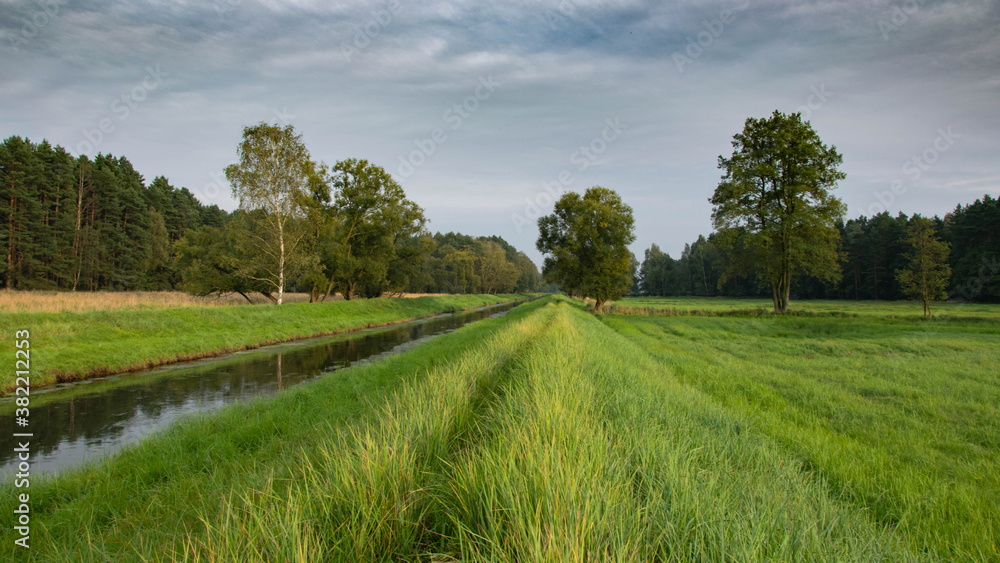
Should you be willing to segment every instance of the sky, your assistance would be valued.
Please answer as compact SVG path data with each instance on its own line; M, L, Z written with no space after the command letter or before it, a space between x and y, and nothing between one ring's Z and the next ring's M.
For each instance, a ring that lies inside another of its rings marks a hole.
M551 212L555 195L599 185L616 190L635 212L637 241L631 247L639 258L653 242L677 258L686 243L712 231L710 198L721 177L717 157L732 155L731 140L748 118L800 111L825 143L838 148L846 175L835 192L848 206L848 218L881 212L940 215L988 194L1000 196L1000 1L830 0L615 1L549 0L538 2L225 0L122 2L59 0L0 0L0 134L59 144L73 154L126 156L148 182L162 174L176 187L188 187L201 201L230 210L237 206L221 170L236 159L243 128L261 122L294 125L316 162L361 158L384 167L425 211L431 231L501 236L541 264L536 246L538 217Z

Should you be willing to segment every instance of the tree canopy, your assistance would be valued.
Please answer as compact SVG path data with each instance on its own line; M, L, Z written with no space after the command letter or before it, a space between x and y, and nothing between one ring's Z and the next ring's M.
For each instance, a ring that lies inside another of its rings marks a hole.
M582 197L574 192L565 193L556 204L553 214L539 218L538 250L545 254L543 273L547 280L557 283L567 293L595 299L598 313L606 301L617 299L626 294L633 285L633 257L627 246L635 241L633 211L613 190L597 186L588 189Z
M280 126L261 123L244 129L243 140L238 147L239 163L227 166L225 172L241 210L248 212L239 216L242 236L237 237L239 254L244 258L242 268L244 275L272 287L278 304L282 304L287 278L306 268L311 257L303 251L302 241L306 233L300 220L305 215L302 206L315 171L307 149L292 125Z
M308 162L302 175L294 166L284 168L294 177L274 194L249 190L261 179L279 171L267 169L264 159L246 167L236 165L238 187L243 193L242 207L230 212L201 204L187 188L174 186L160 175L147 184L126 158L110 155L72 157L64 148L13 136L0 143L0 242L6 253L0 264L0 286L12 289L115 290L183 290L202 295L220 293L261 294L277 303L279 283L274 273L280 247L266 247L274 241L275 209L283 216L286 262L282 291L309 292L313 300L321 300L350 282L356 295L366 297L389 293L442 293L525 292L538 290L542 278L531 260L498 236L476 237L455 233L429 235L421 208L406 198L400 186L381 168L364 160L344 159L330 168L313 164L293 129L261 124L246 130L264 127L291 144L289 155L276 154L274 162ZM255 147L238 145L242 155Z
M947 289L952 270L947 261L950 248L935 235L933 220L917 216L910 223L902 242L909 247L908 265L896 271L896 277L904 294L909 297L922 302L924 317L931 318L930 302L947 298Z
M346 299L350 299L358 289L364 297L377 297L389 288L390 267L396 260L414 258L406 242L422 233L426 222L422 209L406 197L403 188L381 167L360 159L346 159L338 162L333 166L329 183L333 191L331 212L338 224L332 277Z
M734 152L730 158L719 156L719 168L725 172L710 201L713 205L713 223L718 232L717 244L726 249L741 248L723 272L724 276L757 271L770 285L775 313L787 312L793 275L800 273L833 281L840 278L839 234L836 225L846 211L846 206L829 192L846 176L838 168L843 159L834 147L826 147L808 122L803 122L799 113L786 115L776 111L768 118L747 118L744 130L733 137Z

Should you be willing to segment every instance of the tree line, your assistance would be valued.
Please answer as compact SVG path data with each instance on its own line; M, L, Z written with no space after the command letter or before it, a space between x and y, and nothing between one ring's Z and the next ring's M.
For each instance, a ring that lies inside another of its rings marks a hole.
M836 147L826 145L800 113L784 114L776 110L770 117L747 119L743 130L732 137L732 156L718 156L718 167L724 172L710 200L715 232L686 245L679 259L672 258L654 244L646 251L641 264L626 248L635 238L632 211L613 190L595 186L581 196L571 192L561 197L551 215L540 218L537 247L545 256L543 274L569 294L594 299L599 313L604 303L628 293L655 296L766 296L772 299L775 313L787 313L791 298L913 299L922 301L925 316L930 316L930 302L948 297L989 301L1000 301L1000 270L996 256L1000 219L999 203L988 195L941 218L883 214L844 221L846 205L831 193L846 176L839 168L843 160Z
M894 217L887 212L836 222L839 250L834 262L843 272L839 279L832 281L806 275L799 276L794 285L794 296L800 299L898 300L908 298L895 273L908 265L911 245L906 242L907 234L921 219L930 221L933 234L951 248L947 262L952 273L947 293L949 299L1000 303L1000 257L996 251L1000 246L1000 199L986 195L970 204L960 205L943 217L924 218L900 213ZM686 243L678 259L672 257L655 244L645 251L632 290L636 294L655 296L769 297L771 292L767 282L755 271L724 277L726 265L735 261L738 250L720 245L717 233Z
M209 225L220 226L227 220L227 213L216 206L204 206L185 188L175 189L164 177L157 177L148 186L126 158L103 154L91 159L84 155L75 158L60 146L52 146L46 141L37 144L13 135L0 144L0 240L6 256L0 265L0 286L9 289L114 290L145 289L171 289L181 280L172 263L171 248L191 232Z
M406 198L401 187L381 168L364 160L347 159L330 166L313 163L293 129L262 124L246 129L239 149L240 163L226 169L241 206L232 212L201 204L187 188L176 188L160 175L148 184L125 157L106 155L73 157L64 148L13 136L0 143L0 242L6 252L0 268L0 286L9 289L72 290L182 290L201 295L218 293L261 294L278 303L285 291L306 292L317 302L338 292L347 297L373 297L396 292L447 293L491 293L536 291L541 285L541 276L530 259L499 237L475 237L454 233L430 235L422 209ZM284 162L263 160L252 166L254 157L283 154ZM279 197L268 198L271 188L278 188ZM256 182L261 190L248 189Z

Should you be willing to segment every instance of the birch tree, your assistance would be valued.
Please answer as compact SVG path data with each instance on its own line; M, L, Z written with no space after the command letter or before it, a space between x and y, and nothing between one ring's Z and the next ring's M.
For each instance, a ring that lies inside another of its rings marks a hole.
M246 217L251 223L243 232L250 262L245 275L273 287L276 296L275 301L279 306L283 301L285 285L292 275L304 267L309 257L302 252L303 240L307 233L302 221L304 214L301 205L307 195L310 180L314 175L314 166L300 135L296 135L292 124L283 127L262 123L244 128L243 139L238 148L239 163L230 165L224 171L232 186L233 196L238 199L240 208L247 212Z

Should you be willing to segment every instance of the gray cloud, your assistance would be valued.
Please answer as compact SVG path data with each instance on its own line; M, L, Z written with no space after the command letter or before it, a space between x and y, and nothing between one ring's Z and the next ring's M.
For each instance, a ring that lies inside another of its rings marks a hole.
M297 126L316 159L369 158L399 177L401 165L439 129L446 135L401 184L427 210L432 229L501 235L536 258L533 226L518 228L511 215L552 209L542 193L566 171L572 178L565 188L580 191L597 183L618 190L637 211L637 254L654 241L676 256L685 243L710 230L708 199L719 178L716 162L747 117L803 109L823 139L843 152L848 177L839 190L852 215L871 212L895 180L907 183L888 210L940 214L986 193L1000 194L1000 173L994 160L1000 146L1000 2L832 1L745 1L684 2L555 0L548 2L291 2L236 0L113 3L43 0L0 3L0 96L0 129L6 134L48 139L77 153L103 118L116 126L93 150L126 155L147 178L161 174L228 209L234 206L218 173L233 159L243 126L284 116ZM959 135L916 179L903 168L934 145L940 127ZM498 86L470 112L464 105L484 78ZM613 141L598 143L608 118L626 125ZM164 76L155 89L140 90L145 78L158 64ZM141 95L121 120L122 96ZM603 148L581 162L581 146ZM691 59L679 71L675 54Z

